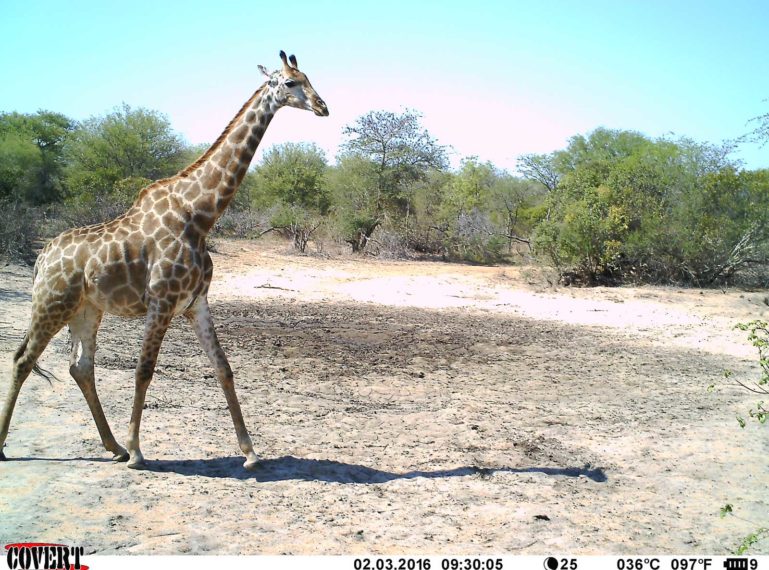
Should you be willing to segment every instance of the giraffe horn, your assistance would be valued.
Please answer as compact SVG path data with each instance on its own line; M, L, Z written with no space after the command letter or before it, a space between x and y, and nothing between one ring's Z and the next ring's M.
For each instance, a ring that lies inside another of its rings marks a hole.
M298 70L298 66L296 56L292 54L292 55L289 56L289 60L291 64L294 68Z
M282 50L281 50L279 55L283 63L284 69L286 69L290 67L288 62L286 53Z

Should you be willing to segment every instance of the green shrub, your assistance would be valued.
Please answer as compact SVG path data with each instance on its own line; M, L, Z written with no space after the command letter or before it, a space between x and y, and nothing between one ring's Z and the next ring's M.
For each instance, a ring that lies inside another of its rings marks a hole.
M558 183L548 197L545 218L536 227L533 241L534 253L562 273L576 276L577 280L588 283L629 281L690 283L699 286L733 282L747 275L752 279L766 278L769 258L769 171L742 172L727 158L728 149L686 141L652 140L635 133L600 129L586 137L575 137L567 148L549 159L551 168L558 170Z

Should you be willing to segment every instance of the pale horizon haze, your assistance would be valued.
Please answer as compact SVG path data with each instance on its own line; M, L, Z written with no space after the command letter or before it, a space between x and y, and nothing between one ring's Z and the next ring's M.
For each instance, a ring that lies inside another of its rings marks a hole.
M327 119L294 109L281 109L265 135L259 153L279 142L315 142L332 162L343 139L342 129L370 110L419 110L424 127L442 144L451 146L452 165L471 155L513 172L519 154L549 152L566 147L569 137L602 127L634 130L651 137L683 136L711 144L736 139L752 130L751 118L769 113L769 63L766 34L769 17L769 2L715 1L453 2L310 2L274 3L221 0L217 2L69 2L1 0L0 5L0 70L0 112L54 110L77 120L105 114L122 104L161 111L190 144L212 143L241 106L263 81L256 65L278 68L280 49L294 54L331 111ZM742 144L734 155L750 169L769 167L769 145Z

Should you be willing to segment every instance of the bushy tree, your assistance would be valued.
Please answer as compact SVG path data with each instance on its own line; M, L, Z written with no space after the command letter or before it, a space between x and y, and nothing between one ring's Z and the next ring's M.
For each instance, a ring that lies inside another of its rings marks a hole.
M445 208L444 201L447 195L447 190L451 185L456 174L445 170L430 170L423 179L416 182L411 186L411 206L410 215L400 218L395 231L402 237L404 248L419 253L438 255L444 258L448 258L449 254L446 237L450 224Z
M328 170L327 181L332 207L332 215L336 231L341 239L351 245L353 252L359 252L364 250L375 230L383 223L384 219L378 173L374 164L366 158L354 155L347 155L339 158L337 166Z
M387 111L372 111L360 117L352 124L345 127L342 133L349 138L342 146L343 153L357 155L368 159L377 165L377 173L384 178L383 183L395 184L400 180L411 177L417 177L431 169L444 169L447 165L446 148L438 143L420 123L421 114L413 110L407 110L399 114Z
M667 282L674 281L707 284L733 276L736 272L766 259L768 196L765 187L765 176L760 173L740 172L729 158L730 146L699 144L689 140L650 139L634 132L599 129L586 136L573 137L565 150L554 153L551 165L558 168L558 184L547 198L548 216L536 229L534 250L565 273L573 273L587 282L630 279Z
M36 174L42 168L42 158L40 149L25 136L17 132L7 132L0 134L0 196L4 198L10 198L20 201L29 202L31 197L38 190L38 178Z
M74 122L61 114L48 111L39 111L33 114L5 113L0 114L0 198L4 197L25 202L29 204L43 204L61 199L62 193L63 147L67 138L74 128Z
M464 160L460 169L452 178L446 190L441 215L446 249L451 257L476 260L491 260L500 254L500 241L494 230L487 207L490 203L491 190L497 180L498 174L491 162L481 163L474 156Z
M521 155L518 159L517 169L524 178L538 182L549 192L554 191L559 184L563 169L559 162L560 153L551 153L549 154L529 154Z
M696 283L711 284L720 279L728 278L753 264L767 262L769 256L769 170L746 172L730 167L701 176L696 190L680 202L674 213L673 219L681 229L680 246L682 250L680 262Z
M435 169L445 169L448 165L446 148L438 143L420 123L421 115L411 109L399 114L387 111L372 111L360 117L352 124L345 127L343 133L349 138L342 144L342 156L355 156L369 161L376 176L378 208L381 212L387 209L397 209L407 215L411 206L410 193L411 186L414 182L424 179L428 172Z
M460 170L442 179L443 187L440 192L433 192L433 198L439 205L428 218L430 228L437 230L441 237L443 255L450 258L487 262L498 260L506 253L511 253L513 242L528 243L528 238L520 236L531 231L531 208L542 199L544 191L538 183L515 178L508 173L497 168L491 162L480 162L475 156L463 160ZM418 222L424 227L424 206L419 212L423 217Z
M508 173L504 172L495 181L490 189L489 206L492 220L507 242L508 253L512 253L514 244L525 244L528 248L530 244L529 237L535 226L546 217L546 209L543 204L547 190L541 183L514 177Z
M253 208L268 214L270 228L278 231L292 239L296 248L304 253L309 241L322 224L323 218L328 212L330 201L325 177L327 164L324 152L314 144L294 143L286 143L271 147L265 154L261 162L254 170L245 185L251 199Z
M317 145L304 143L285 143L271 147L265 154L261 162L253 171L253 177L249 182L252 204L258 208L267 208L279 203L291 206L300 206L325 214L329 206L328 192L324 180L327 163L324 152Z
M186 165L190 157L187 147L180 135L173 131L167 118L158 112L142 108L134 109L125 104L105 116L90 118L82 123L69 139L66 148L66 185L70 199L87 202L94 200L96 196L108 195L114 192L118 183L127 180L156 180L174 174Z
M448 163L445 147L439 144L420 123L421 115L412 109L399 114L387 111L372 111L360 117L342 131L348 139L342 144L338 167L332 172L330 179L333 190L336 229L352 247L353 251L362 251L370 241L375 230L383 225L387 226L404 240L408 241L409 228L413 226L412 215L415 203L415 194L432 172L446 168Z

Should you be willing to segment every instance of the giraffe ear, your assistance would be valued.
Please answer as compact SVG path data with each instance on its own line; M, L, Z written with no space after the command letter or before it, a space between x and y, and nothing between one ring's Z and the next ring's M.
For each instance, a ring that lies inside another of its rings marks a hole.
M267 77L270 78L271 76L267 69L262 65L259 65L257 66L260 72Z

